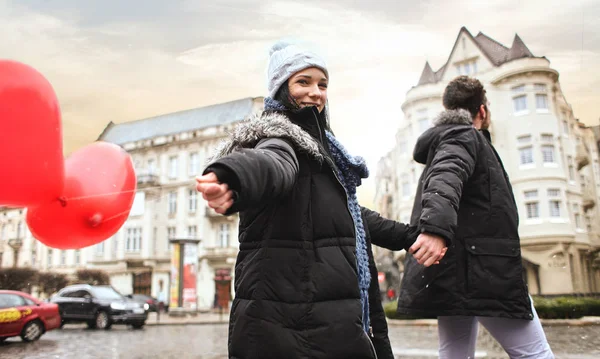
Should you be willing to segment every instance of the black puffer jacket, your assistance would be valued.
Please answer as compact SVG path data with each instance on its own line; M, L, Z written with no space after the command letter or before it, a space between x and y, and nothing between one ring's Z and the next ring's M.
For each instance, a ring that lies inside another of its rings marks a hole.
M358 287L354 222L348 209L345 191L333 173L333 163L328 154L322 120L317 110L308 108L295 113L266 113L237 127L232 140L219 151L218 160L209 166L205 172L214 171L221 181L227 183L239 194L231 212L240 211L239 241L240 249L235 270L235 298L231 309L229 336L229 357L241 359L260 358L284 358L375 359L374 346L379 359L393 357L387 333L387 326L380 299L376 269L369 244L370 269L372 277L370 289L370 314L373 337L369 338L362 328L361 302ZM377 213L362 209L368 240L382 247L399 250L412 244L407 240L408 226L381 218Z
M440 264L426 268L418 264L411 255L407 255L398 308L399 313L430 317L455 315L500 317L526 319L532 319L531 303L523 276L518 229L518 214L510 182L499 157L492 145L487 131L479 131L472 127L469 112L462 110L441 113L434 127L425 132L418 140L414 152L414 160L426 165L418 187L410 223L419 226L420 231L441 235L449 244L449 249Z

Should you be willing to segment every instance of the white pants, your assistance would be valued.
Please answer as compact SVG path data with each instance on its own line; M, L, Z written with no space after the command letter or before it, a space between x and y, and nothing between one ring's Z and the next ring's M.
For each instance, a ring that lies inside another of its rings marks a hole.
M439 359L461 359L474 358L479 323L481 323L498 342L511 358L555 359L549 345L537 314L532 304L534 319L530 320L471 316L442 316L438 318L439 344Z

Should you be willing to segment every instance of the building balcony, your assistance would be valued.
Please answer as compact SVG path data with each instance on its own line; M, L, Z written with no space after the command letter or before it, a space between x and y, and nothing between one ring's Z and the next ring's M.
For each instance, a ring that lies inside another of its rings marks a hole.
M582 204L583 210L587 212L589 210L595 207L596 203L596 197L594 191L589 186L585 186L583 189L582 194Z
M151 173L147 172L144 172L137 174L137 184L139 188L152 187L160 185L160 179L158 175Z
M211 220L218 221L233 221L237 217L235 216L225 216L218 213L213 209L207 205L205 207L205 216Z
M204 255L201 256L201 259L206 259L210 262L214 264L215 263L233 263L237 256L239 250L235 247L209 247L204 249Z
M577 169L580 170L586 166L590 163L590 153L587 147L582 143L581 143L577 145L576 151L576 155L575 160L577 165Z

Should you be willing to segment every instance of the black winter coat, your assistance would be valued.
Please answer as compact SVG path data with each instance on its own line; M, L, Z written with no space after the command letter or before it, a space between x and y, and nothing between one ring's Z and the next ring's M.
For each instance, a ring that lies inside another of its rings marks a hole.
M348 208L346 193L333 171L334 165L328 154L323 121L316 109L307 108L295 113L281 113L267 112L237 127L231 141L223 145L218 154L219 159L208 167L205 172L215 171L218 178L236 191L237 199L230 212L240 211L239 241L240 249L235 268L235 295L230 316L229 339L229 357L240 359L260 358L345 359L368 359L379 358L393 358L377 280L377 272L369 242L370 271L372 278L369 292L372 335L367 335L363 330L355 251L355 225ZM410 246L408 226L384 219L374 212L363 208L363 218L368 241L396 251Z
M528 290L523 275L518 228L518 214L510 182L499 157L492 145L487 131L478 131L472 126L470 114L464 110L444 111L436 121L436 125L427 131L418 139L414 152L414 160L426 165L420 180L414 203L411 224L418 225L420 231L440 235L449 243L448 251L440 264L426 268L418 264L412 255L407 255L398 306L398 313L429 317L458 315L469 316L484 316L529 319L533 318Z

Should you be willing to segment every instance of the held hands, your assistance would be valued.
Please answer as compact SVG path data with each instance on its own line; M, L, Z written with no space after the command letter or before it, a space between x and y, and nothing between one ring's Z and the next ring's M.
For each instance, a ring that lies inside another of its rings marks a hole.
M447 250L445 244L445 240L441 237L436 235L425 233L421 233L414 244L409 248L409 252L414 256L418 263L428 267L434 264L439 264L439 262L444 256Z
M208 201L208 206L214 209L218 214L224 214L233 204L233 192L229 189L227 184L223 184L219 182L217 176L212 172L196 178L197 184L196 188L198 192L202 193L204 200Z

